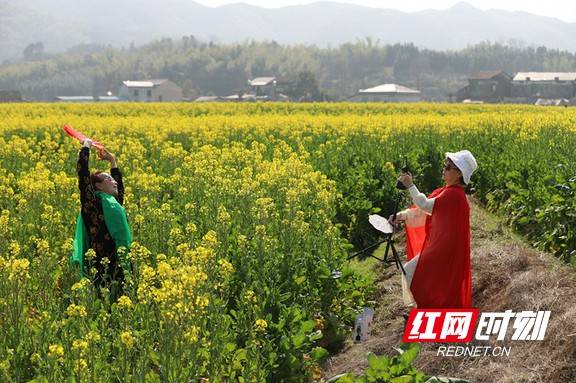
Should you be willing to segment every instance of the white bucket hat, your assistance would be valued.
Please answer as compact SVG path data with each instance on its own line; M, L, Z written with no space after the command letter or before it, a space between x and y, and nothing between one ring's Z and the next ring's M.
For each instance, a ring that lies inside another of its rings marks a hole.
M454 153L450 152L446 152L445 156L451 160L461 172L464 180L465 184L469 184L472 173L477 169L477 163L474 157L470 151L466 150L462 150Z

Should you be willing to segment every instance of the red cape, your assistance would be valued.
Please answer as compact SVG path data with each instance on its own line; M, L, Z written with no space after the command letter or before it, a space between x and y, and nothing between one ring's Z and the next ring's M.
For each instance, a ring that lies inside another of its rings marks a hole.
M454 185L434 190L427 198L435 198L432 215L426 217L425 226L413 227L406 226L408 260L420 253L420 255L410 287L418 308L471 308L471 295L470 238L469 205L463 188Z

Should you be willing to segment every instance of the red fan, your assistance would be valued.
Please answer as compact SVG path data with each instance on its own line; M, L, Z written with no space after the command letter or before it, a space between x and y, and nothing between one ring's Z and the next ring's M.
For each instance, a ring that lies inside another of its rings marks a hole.
M71 137L78 139L81 143L83 143L83 141L89 138L82 133L76 130L69 125L65 124L63 127L64 131ZM98 149L103 151L104 147L98 140L97 142L97 140L93 140L92 145Z

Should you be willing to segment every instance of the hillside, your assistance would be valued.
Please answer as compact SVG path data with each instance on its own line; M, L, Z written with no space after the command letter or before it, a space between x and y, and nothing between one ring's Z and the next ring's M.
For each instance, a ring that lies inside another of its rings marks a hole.
M576 44L572 38L576 32L576 23L567 23L557 19L525 13L496 10L483 11L462 2L446 10L427 10L410 13L389 9L372 8L341 3L325 2L270 9L241 4L234 4L212 8L188 0L166 0L162 2L151 0L91 0L80 2L72 0L58 0L47 2L40 0L4 0L0 5L1 34L0 47L0 60L18 58L27 45L41 41L49 52L62 52L78 44L109 44L115 47L125 47L132 43L141 44L165 37L177 38L192 35L202 40L226 43L250 40L272 40L282 44L299 44L336 45L369 37L387 44L411 42L418 46L437 50L458 49L484 41L502 42L513 41L528 46L544 46L572 51L576 50Z
M426 374L464 378L476 383L533 382L576 382L576 295L576 276L573 269L548 254L536 251L501 223L500 219L484 211L476 202L471 205L473 298L473 305L483 312L526 311L551 310L551 316L545 339L540 342L491 342L494 346L512 346L510 357L436 357L437 343L422 344L422 350L414 365ZM379 264L374 264L374 271L378 276L378 294L375 320L371 337L366 343L360 344L349 343L344 351L328 360L324 367L324 376L328 378L350 370L360 374L367 366L366 352L393 355L403 335L403 327L400 278L395 268L382 269ZM475 341L470 344L481 344Z

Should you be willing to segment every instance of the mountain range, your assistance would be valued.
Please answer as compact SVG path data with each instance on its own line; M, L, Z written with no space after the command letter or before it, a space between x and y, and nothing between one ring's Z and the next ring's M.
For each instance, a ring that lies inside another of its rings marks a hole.
M567 23L558 19L519 12L496 10L483 11L463 2L445 10L426 10L409 13L399 11L331 2L318 2L312 4L269 9L239 3L212 8L189 0L0 0L0 60L19 58L28 44L42 42L47 52L62 52L79 44L100 44L118 47L145 43L166 37L175 38L192 35L198 39L226 43L250 40L272 40L282 44L314 44L322 46L332 46L367 38L387 44L411 42L420 47L438 50L456 50L483 41L500 42L531 46L543 46L576 52L576 23Z

